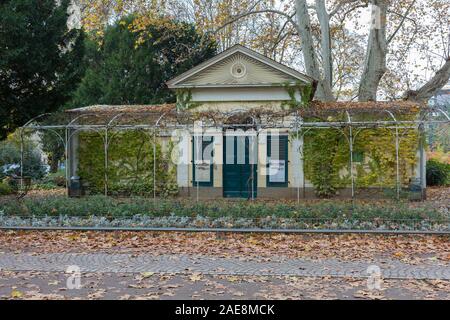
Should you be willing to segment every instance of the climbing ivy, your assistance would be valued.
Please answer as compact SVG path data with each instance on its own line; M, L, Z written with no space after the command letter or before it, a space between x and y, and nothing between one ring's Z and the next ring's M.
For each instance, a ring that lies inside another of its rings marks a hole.
M176 92L176 98L177 102L176 104L177 110L182 110L191 109L200 106L201 104L197 102L192 102L192 93L190 89L177 89Z
M305 176L314 186L316 194L323 197L335 195L339 188L347 187L351 184L350 165L350 156L348 140L349 133L347 128L340 129L319 129L308 131L304 136L304 164ZM361 162L353 162L353 170L356 187L387 187L392 188L396 186L396 158L394 133L392 129L378 128L374 129L364 129L358 133L354 141L353 154L363 154ZM410 130L406 132L401 132L401 136L399 148L399 172L401 185L408 185L411 181L417 161L417 150L419 142L419 136L417 132Z
M295 109L304 107L308 107L310 102L312 101L313 95L313 86L301 82L297 82L294 86L289 82L282 84L288 94L290 98L290 100L282 102L281 106L282 108ZM300 92L301 99L297 101L296 92Z
M160 140L156 139L155 168L153 157L153 142L152 137L140 131L118 132L109 133L108 164L108 192L112 194L123 195L139 194L137 195L153 194L154 168L156 172L156 193L161 196L173 195L179 191L176 182L176 168L170 164L170 156L173 146L169 143L168 151L164 153ZM96 133L82 133L80 136L78 173L84 184L91 193L103 193L105 178L105 165L103 137Z

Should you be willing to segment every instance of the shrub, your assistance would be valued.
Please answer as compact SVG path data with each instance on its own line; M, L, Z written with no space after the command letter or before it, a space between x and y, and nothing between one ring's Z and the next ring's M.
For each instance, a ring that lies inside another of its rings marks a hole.
M450 164L442 163L436 160L428 160L426 166L426 177L427 185L432 186L440 186L448 184L448 181L450 177Z
M13 191L13 190L8 184L0 182L0 195L7 195L12 193Z
M66 183L66 178L63 176L54 176L52 179L52 181L56 186L60 187L64 187Z
M356 221L362 221L376 219L442 219L443 217L437 210L425 208L412 208L404 204L384 204L374 205L369 203L353 204L346 202L339 202L325 201L318 203L311 203L297 204L293 202L275 202L255 201L255 202L218 200L201 202L196 202L189 199L154 200L150 198L136 197L121 199L98 195L79 198L68 198L64 196L52 196L37 198L25 198L22 202L11 201L0 207L6 215L13 215L55 216L62 215L87 217L91 216L118 217L131 217L136 216L161 217L173 216L182 217L199 217L220 218L224 217L237 218L260 219L296 218L305 219L340 219Z
M58 187L65 187L66 183L65 173L60 171L59 171L55 173L50 173L43 181L54 185Z
M60 170L54 173L50 173L43 178L43 179L36 181L33 184L33 189L35 189L40 190L38 189L47 190L54 189L67 186L66 185L65 172L62 170Z
M6 176L15 175L20 175L20 160L21 162L20 144L11 138L0 142L0 180ZM45 166L41 159L41 154L32 141L27 140L25 149L24 150L24 166L23 170L24 176L28 176L34 179L39 179L43 177L45 173Z

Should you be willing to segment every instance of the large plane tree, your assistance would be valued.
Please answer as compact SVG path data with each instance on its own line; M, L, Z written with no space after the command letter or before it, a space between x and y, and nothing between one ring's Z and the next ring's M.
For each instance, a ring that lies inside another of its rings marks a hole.
M236 43L246 45L278 61L302 70L319 81L316 98L322 100L358 99L364 101L379 99L395 99L426 100L442 87L448 80L450 75L450 27L449 20L450 4L448 0L241 0L182 0L166 1L104 0L100 1L78 0L83 13L83 23L86 28L102 30L101 26L130 12L163 12L179 20L193 22L202 31L208 31L214 35L220 49L224 50ZM139 20L137 24L145 24L145 20Z

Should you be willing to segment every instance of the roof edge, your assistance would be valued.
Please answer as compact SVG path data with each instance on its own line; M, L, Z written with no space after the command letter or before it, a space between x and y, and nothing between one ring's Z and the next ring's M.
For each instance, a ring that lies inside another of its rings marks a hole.
M188 88L192 86L179 86L178 83L198 73L212 65L224 59L237 52L240 52L246 55L270 66L299 80L311 83L315 82L315 79L296 70L290 67L284 65L253 50L239 44L237 44L222 52L175 77L167 81L166 84L170 89L183 88Z

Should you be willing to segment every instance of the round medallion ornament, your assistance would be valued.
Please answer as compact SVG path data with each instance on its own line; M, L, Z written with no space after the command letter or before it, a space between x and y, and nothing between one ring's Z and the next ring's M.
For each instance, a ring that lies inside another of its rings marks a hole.
M231 67L230 71L231 75L235 78L241 78L245 76L246 74L246 68L244 64L240 62L235 62Z

